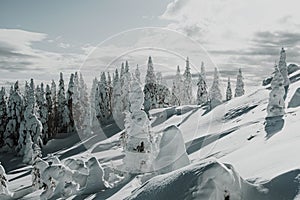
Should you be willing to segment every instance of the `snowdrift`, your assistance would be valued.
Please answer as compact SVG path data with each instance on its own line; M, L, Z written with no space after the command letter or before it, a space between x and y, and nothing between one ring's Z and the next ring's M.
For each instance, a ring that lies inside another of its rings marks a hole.
M130 200L165 199L201 199L210 200L223 199L228 194L232 200L249 199L257 199L264 196L263 192L259 191L257 187L243 180L233 168L231 165L225 165L215 161L209 161L207 162L194 164L176 171L167 174L156 176L144 184L129 197L126 199Z
M151 179L136 190L126 199L129 200L150 200L155 199L159 200L170 199L200 199L211 200L224 199L227 195L230 200L275 200L292 199L296 198L299 191L299 174L300 170L294 170L281 175L263 184L253 184L246 181L236 172L232 165L228 164L223 164L215 160L207 160L209 161L193 164L181 169L162 175L157 176Z

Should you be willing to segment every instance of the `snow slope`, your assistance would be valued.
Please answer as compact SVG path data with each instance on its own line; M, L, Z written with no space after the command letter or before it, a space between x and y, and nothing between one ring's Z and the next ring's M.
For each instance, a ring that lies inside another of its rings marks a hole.
M285 102L286 106L285 114L282 119L276 119L276 121L266 121L269 92L269 85L263 86L253 93L236 98L217 106L214 110L207 113L205 107L193 106L185 106L152 110L152 132L161 133L170 126L177 126L182 133L186 148L191 164L178 170L161 175L157 172L137 175L129 175L119 170L117 166L122 164L124 153L120 145L119 137L122 132L102 141L103 137L97 135L81 141L73 136L67 136L63 138L56 138L46 146L47 153L52 153L62 159L72 158L87 161L93 156L97 158L104 172L103 178L110 186L92 188L90 193L70 197L69 199L150 199L163 199L167 196L176 199L222 199L226 194L225 189L229 193L232 199L294 199L299 198L300 178L300 161L298 157L300 142L300 136L298 131L300 118L299 95L297 91L300 86L300 72L296 71L290 75L291 83ZM23 199L38 199L41 191L33 192L30 187L31 182L30 167L19 164L21 159L6 155L0 155L0 161L9 160L5 167L9 181L9 189L17 194L15 191L23 192Z

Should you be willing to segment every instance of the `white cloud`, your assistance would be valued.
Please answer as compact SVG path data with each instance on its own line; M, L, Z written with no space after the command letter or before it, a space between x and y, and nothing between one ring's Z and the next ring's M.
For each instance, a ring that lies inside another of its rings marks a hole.
M60 53L53 51L42 50L36 46L36 43L42 43L46 45L50 43L55 43L55 42L63 48L71 47L67 44L62 42L58 43L55 40L49 39L47 34L27 31L22 30L18 29L0 29L0 70L1 74L6 74L6 76L0 77L3 79L8 78L12 78L21 80L23 79L27 79L31 77L38 79L51 79L55 76L56 77L59 71L65 71L67 72L77 70L84 57L83 55L76 53Z
M241 66L263 67L266 74L270 69L268 68L273 66L274 60L278 60L278 55L281 46L291 46L291 40L287 40L279 37L283 36L287 36L281 33L291 33L291 37L300 31L300 22L299 1L295 0L276 1L272 0L253 0L249 1L243 0L175 0L168 5L165 11L159 18L170 21L168 28L174 29L182 32L198 41L210 52L213 59L219 66L227 67L240 65ZM278 37L267 38L269 34L261 35L257 33L270 33L269 35L278 35ZM262 40L266 43L261 43L256 39L263 36L267 37ZM300 44L295 39L294 46L299 48ZM289 50L293 51L293 48L289 48L287 52L289 58ZM290 52L293 55L300 52ZM270 57L266 54L270 51ZM278 53L274 55L274 51Z

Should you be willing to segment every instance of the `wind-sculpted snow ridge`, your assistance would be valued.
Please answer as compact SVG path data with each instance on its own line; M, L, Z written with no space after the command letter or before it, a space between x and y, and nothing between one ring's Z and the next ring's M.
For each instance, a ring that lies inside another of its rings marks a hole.
M286 173L262 185L252 184L242 179L235 170L232 165L221 163L215 160L209 160L206 162L200 162L166 174L157 176L151 179L136 190L126 199L129 200L150 200L154 199L158 200L171 199L194 199L217 200L227 199L234 200L271 200L294 199L298 193L300 184L298 178L299 170Z

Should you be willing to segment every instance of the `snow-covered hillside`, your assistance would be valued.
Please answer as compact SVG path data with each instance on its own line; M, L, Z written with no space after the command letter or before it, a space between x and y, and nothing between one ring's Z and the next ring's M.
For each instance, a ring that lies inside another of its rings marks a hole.
M75 159L87 167L81 169L83 179L76 187L71 185L68 187L70 192L79 189L79 193L68 198L70 199L166 199L166 197L174 199L225 199L226 194L232 199L297 199L300 186L300 161L298 157L298 151L300 144L299 126L300 114L299 100L300 72L296 71L289 76L291 82L285 102L286 107L285 114L282 119L272 121L266 121L268 100L270 91L269 85L263 86L253 93L233 99L218 106L208 113L205 106L185 106L150 110L152 129L152 134L158 134L167 131L168 127L175 126L181 131L191 165L160 175L161 171L157 171L140 174L129 174L120 168L124 155L120 140L121 132L105 140L99 135L95 135L82 141L74 135L67 135L51 140L45 148L46 153L51 153L56 156L67 166L64 170L74 174L74 168L67 165L73 162L70 158ZM24 196L23 199L38 199L43 190L34 191L31 186L31 167L20 165L19 158L15 158L8 155L1 155L0 158L9 162L3 163L9 182L8 186L9 190L14 192L14 199ZM80 187L88 182L89 187ZM93 173L88 175L85 170ZM96 157L98 162L91 158Z

